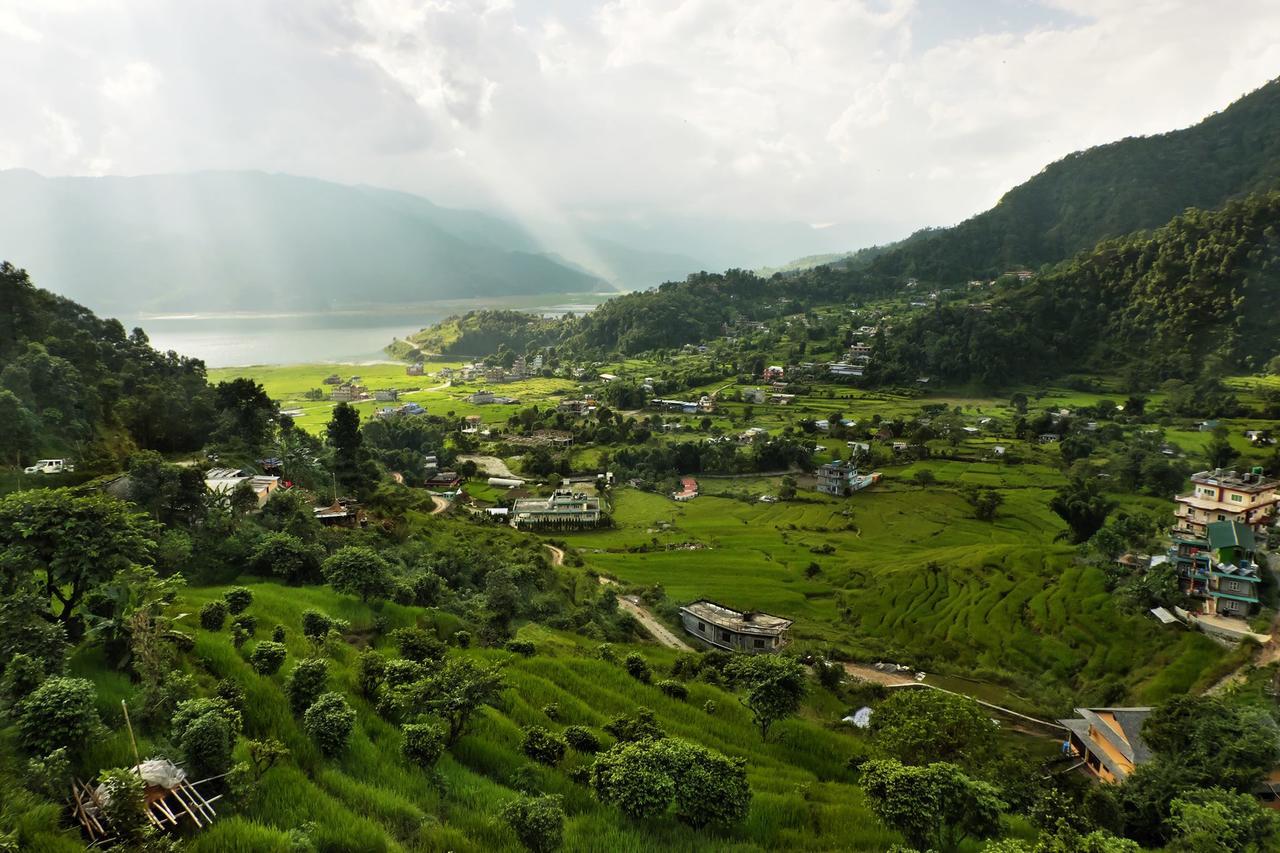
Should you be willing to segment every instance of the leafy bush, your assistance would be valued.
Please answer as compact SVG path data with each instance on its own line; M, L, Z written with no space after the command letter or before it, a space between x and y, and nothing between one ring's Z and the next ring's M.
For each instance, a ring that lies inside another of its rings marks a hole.
M306 711L303 720L303 728L316 743L324 755L333 756L341 752L348 744L356 719L356 713L341 695L333 692L321 695Z
M404 738L402 746L402 753L406 758L424 769L433 767L442 755L445 747L445 732L440 726L426 723L406 724L402 729Z
M639 707L633 716L619 715L604 726L604 730L620 742L626 742L637 741L648 738L665 738L665 732L657 722L653 711L644 707Z
M563 759L566 749L566 744L564 740L552 734L542 727L538 726L524 727L521 749L529 757L541 763L551 766L555 766Z
M225 591L223 597L227 605L229 612L234 615L239 614L246 610L252 603L253 599L253 595L252 591L244 587L235 587Z
M233 619L233 626L240 629L249 637L256 636L257 617L251 614L242 614Z
M186 756L185 769L197 778L221 774L230 769L235 736L225 717L213 710L194 719L179 729L178 745Z
M242 711L245 703L245 690L239 681L231 678L224 678L219 681L215 689L215 696L221 699L232 708Z
M201 627L209 631L221 631L224 625L228 614L228 604L223 600L214 600L203 605L199 612L199 616Z
M259 574L279 577L292 584L312 582L318 579L321 552L318 548L307 544L297 537L283 532L273 532L267 534L258 544L249 560L252 570Z
M46 674L40 661L26 654L18 652L13 655L0 678L0 697L7 703L11 704L30 694L45 680Z
M682 701L686 700L688 696L688 688L682 683L678 681L669 679L658 682L656 686L665 694L670 697Z
M131 768L115 768L102 771L99 777L102 806L102 815L113 831L126 841L136 839L145 832L149 824L146 809L144 782Z
M470 632L465 630L458 630L452 636L452 642L459 648L467 648L471 645L472 636Z
M624 667L630 676L643 683L650 683L652 676L652 672L646 660L637 653L633 652L628 654L624 660Z
M677 739L659 739L619 744L597 758L592 768L591 784L601 801L615 805L630 818L641 819L661 815L673 802L678 819L695 827L716 824L727 825L741 821L747 814L751 797L743 759L728 757L700 745Z
M279 671L286 657L287 651L283 644L276 642L262 641L257 644L250 656L250 663L258 674L269 676Z
M308 609L303 612L301 624L303 634L311 644L317 653L323 648L334 626L333 620L326 614L314 609Z
M703 708L704 712L709 715L715 715L718 710L718 705L715 700L709 700L704 703Z
M180 740L186 728L197 719L208 714L213 713L224 720L233 734L241 733L243 726L243 719L239 710L226 699L219 697L205 697L188 700L179 703L174 713L171 725L175 740Z
M272 635L272 641L274 642L283 644L286 640L287 634L285 626L277 624L273 630Z
M56 677L47 680L17 704L15 708L18 726L24 747L31 753L43 755L61 747L67 748L74 757L80 753L103 727L96 706L96 692L92 683L84 679Z
M285 690L289 700L290 707L295 716L302 716L324 691L327 681L327 667L324 660L312 658L300 661L290 674L286 682Z
M602 660L613 663L617 661L616 653L610 643L603 643L596 648L597 656Z
M501 812L502 819L510 826L524 846L533 853L551 853L561 846L563 839L563 826L565 818L561 797L553 794L536 797L520 796L504 805Z
M525 657L532 657L536 652L536 648L533 642L517 640L509 640L504 646L506 650Z
M549 703L541 709L543 714L549 719L553 721L558 721L561 716L561 710L558 703Z
M563 733L563 738L570 747L579 752L590 754L599 751L601 744L598 736L587 727L578 725L566 727Z
M386 659L376 650L370 648L362 651L357 659L356 672L357 688L361 695L367 698L373 698L381 685L386 673Z
M416 627L407 627L394 630L391 636L404 658L418 662L438 661L444 657L446 652L446 646L432 633Z

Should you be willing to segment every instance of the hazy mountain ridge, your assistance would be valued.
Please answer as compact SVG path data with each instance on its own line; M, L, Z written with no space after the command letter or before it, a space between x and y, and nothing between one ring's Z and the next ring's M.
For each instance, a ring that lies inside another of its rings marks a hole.
M546 257L535 239L516 225L482 213L446 209L409 194L364 187L348 187L312 179L248 172L211 172L126 178L47 178L25 171L0 172L0 250L52 289L104 311L215 311L323 308L354 304L419 302L450 297L593 291L606 286L599 278Z

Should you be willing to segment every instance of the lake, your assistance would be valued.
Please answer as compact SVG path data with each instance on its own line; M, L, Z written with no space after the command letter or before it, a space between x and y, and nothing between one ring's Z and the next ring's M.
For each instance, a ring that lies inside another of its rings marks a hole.
M416 304L309 312L140 315L122 319L128 329L141 325L158 351L172 351L204 360L208 367L233 367L253 365L323 362L357 362L386 359L381 349L397 338L404 338L451 315L486 308L508 308L552 316L587 312L616 293L578 293L453 300Z

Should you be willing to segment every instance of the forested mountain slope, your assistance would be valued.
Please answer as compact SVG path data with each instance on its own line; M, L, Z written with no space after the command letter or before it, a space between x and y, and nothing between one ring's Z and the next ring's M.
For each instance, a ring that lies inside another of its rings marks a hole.
M1107 238L1161 225L1189 207L1214 208L1233 197L1275 187L1280 179L1280 80L1275 80L1189 128L1149 137L1131 138L1068 155L1006 194L995 207L952 228L927 233L926 239L914 239L876 260L871 269L882 274L915 276L924 280L948 283L975 277L990 277L1017 266L1032 266L1064 259Z
M1159 229L1107 241L1027 283L1014 285L996 296L989 312L968 306L943 307L880 336L874 370L882 381L913 379L920 375L993 385L1081 369L1113 369L1127 364L1140 366L1144 380L1197 377L1208 363L1255 370L1280 351L1280 191L1233 201L1216 211L1190 210Z
M40 453L73 451L82 462L88 456L116 453L121 444L166 451L198 449L207 437L215 406L202 361L153 350L140 329L128 334L116 319L101 319L77 303L34 286L24 271L0 261L0 459L5 464Z

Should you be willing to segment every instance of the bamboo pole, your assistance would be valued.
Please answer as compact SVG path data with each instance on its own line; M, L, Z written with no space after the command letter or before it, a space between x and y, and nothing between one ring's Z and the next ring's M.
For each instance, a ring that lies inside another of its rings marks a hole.
M140 768L141 762L138 748L130 720L126 701L122 699L121 704L130 739L135 756L135 773L140 774Z

